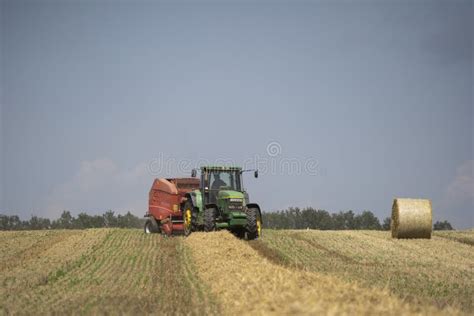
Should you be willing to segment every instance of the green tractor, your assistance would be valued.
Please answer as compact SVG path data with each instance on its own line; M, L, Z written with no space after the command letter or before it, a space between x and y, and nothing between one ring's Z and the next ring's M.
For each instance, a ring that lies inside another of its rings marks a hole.
M249 203L249 198L247 192L243 189L242 180L242 173L249 170L242 170L242 168L236 167L205 166L200 168L201 174L199 189L186 193L186 198L183 209L184 232L187 236L193 231L204 231L208 232L223 229L227 229L237 236L244 239L252 240L261 236L262 224L262 217L260 207L254 203ZM197 170L193 170L192 177L196 177ZM253 176L258 177L258 172L256 169Z

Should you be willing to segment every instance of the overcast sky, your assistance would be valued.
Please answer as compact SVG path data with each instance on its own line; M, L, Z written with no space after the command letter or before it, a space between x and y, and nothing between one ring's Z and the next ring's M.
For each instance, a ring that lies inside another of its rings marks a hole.
M248 175L244 179L251 198L269 212L291 206L322 208L332 212L351 209L357 212L370 209L380 218L389 216L394 197L419 197L432 199L435 220L449 220L457 228L472 227L474 210L473 95L473 1L293 1L286 2L262 1L190 2L127 1L1 1L1 57L0 160L1 168L0 213L18 214L24 218L34 215L55 218L65 209L74 212L102 213L109 208L121 212L128 210L140 216L146 212L148 191L154 176L187 176L192 165L227 161L251 166L257 160L262 171L259 180ZM295 165L297 170L288 171L287 165Z

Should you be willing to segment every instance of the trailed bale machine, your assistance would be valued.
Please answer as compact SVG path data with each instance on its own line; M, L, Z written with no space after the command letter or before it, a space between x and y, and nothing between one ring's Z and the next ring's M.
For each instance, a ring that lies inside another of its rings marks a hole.
M145 216L147 218L144 229L146 233L161 233L168 236L175 235L180 235L184 234L184 223L182 210L182 206L186 199L186 194L199 187L199 180L194 178L170 178L168 179L160 178L154 180L153 184L149 192L149 206L148 211Z

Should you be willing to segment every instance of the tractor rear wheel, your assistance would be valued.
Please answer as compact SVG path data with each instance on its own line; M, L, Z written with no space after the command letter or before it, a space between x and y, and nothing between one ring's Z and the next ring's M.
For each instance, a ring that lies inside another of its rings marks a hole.
M245 228L247 237L248 240L252 240L257 238L261 236L261 218L259 210L256 208L249 208L247 211L247 223Z
M204 210L204 229L206 232L210 232L215 230L216 228L216 209L214 208L209 208Z
M159 233L160 231L158 224L154 218L150 216L145 222L144 231L146 234Z

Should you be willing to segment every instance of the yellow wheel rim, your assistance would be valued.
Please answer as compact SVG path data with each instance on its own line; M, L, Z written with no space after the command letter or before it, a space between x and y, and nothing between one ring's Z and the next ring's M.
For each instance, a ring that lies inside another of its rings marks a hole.
M257 220L257 231L259 238L261 235L261 222L259 217Z
M189 210L188 208L185 212L184 220L186 228L189 228L191 224L191 216L192 216L190 208Z

